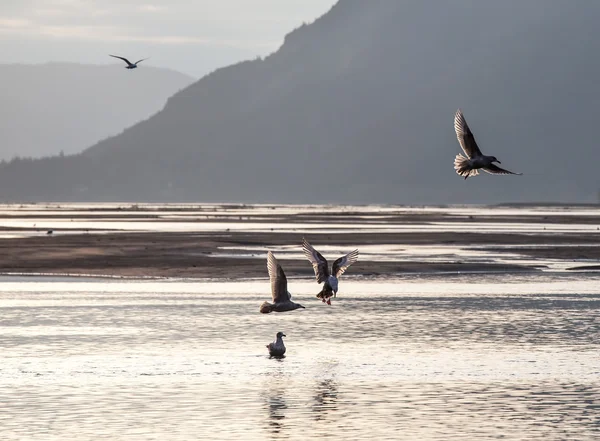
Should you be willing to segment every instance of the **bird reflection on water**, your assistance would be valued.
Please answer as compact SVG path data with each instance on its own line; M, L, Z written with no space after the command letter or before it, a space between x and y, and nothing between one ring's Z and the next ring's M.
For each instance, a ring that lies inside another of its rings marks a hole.
M338 398L338 384L334 379L328 378L317 383L315 390L315 394L313 408L314 416L316 421L321 421L338 410L337 404Z
M285 396L286 386L286 378L280 365L277 370L269 375L269 379L264 389L265 395L265 408L267 412L266 428L269 433L278 436L274 439L281 439L281 435L286 429L285 423L286 411L288 407L287 401ZM281 362L284 360L277 357L276 362Z
M274 439L285 439L297 433L298 429L298 418L299 412L311 418L316 422L327 423L331 422L337 413L338 409L339 384L326 369L323 375L327 377L314 382L309 396L298 395L297 385L286 369L291 368L281 359L275 359L276 365L271 366L266 374L267 379L263 387L263 400L266 417L264 421L265 430ZM313 436L318 433L325 434L330 430L335 430L339 426L326 424L314 428ZM305 398L309 398L308 403Z
M269 432L276 434L281 433L285 428L284 426L285 412L288 408L283 389L278 388L270 391L270 394L267 399L268 406L269 428Z

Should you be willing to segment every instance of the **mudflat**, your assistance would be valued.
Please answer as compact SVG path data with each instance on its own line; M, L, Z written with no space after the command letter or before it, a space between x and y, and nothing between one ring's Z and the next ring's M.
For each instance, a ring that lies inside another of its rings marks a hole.
M542 211L538 214L523 208L504 210L485 209L479 214L460 214L460 210L431 209L407 210L402 207L344 208L338 211L329 206L306 208L295 210L293 206L209 205L181 206L74 206L10 206L0 213L0 230L6 237L0 239L0 271L4 273L59 274L140 277L238 278L266 277L266 250L279 247L300 248L304 236L315 246L333 245L346 251L367 246L396 246L398 251L383 259L371 260L363 254L351 270L352 275L372 276L419 272L536 271L535 258L592 261L600 256L600 209L584 213L564 208L555 214ZM496 253L520 254L532 258L523 264L508 263L501 261L464 261L454 258L430 258L426 255L407 260L401 246L414 247L450 246L463 249L477 248ZM285 259L285 269L288 276L313 274L311 266L302 258ZM140 222L153 227L145 231L128 231L129 222ZM114 228L96 228L97 222L114 223ZM171 227L181 222L181 228L160 228L167 225ZM570 227L579 224L582 230Z

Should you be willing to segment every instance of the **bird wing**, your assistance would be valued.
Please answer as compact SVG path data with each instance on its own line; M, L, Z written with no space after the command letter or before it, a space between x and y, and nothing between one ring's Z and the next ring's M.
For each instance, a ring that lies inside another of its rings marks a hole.
M359 253L357 249L356 249L346 255L335 260L332 267L332 272L335 277L339 278L346 270L349 267L358 260L358 255Z
M305 239L303 241L303 249L304 253L308 260L312 263L316 278L318 283L321 283L325 281L329 275L329 272L327 260L317 251L313 248L311 244Z
M270 250L268 253L267 264L268 271L271 284L272 296L274 302L290 301L291 297L287 290L287 279L281 266Z
M507 174L518 175L522 175L522 173L517 173L509 171L505 169L501 168L494 164L492 164L482 169L486 172L490 174L509 175Z
M109 56L120 59L124 61L129 65L133 65L132 64L129 60L125 58L120 56L112 55L109 54Z
M454 126L457 138L461 147L467 156L471 158L483 155L482 154L469 127L468 126L464 117L461 110L459 108L455 115L454 122Z
M141 59L135 62L135 66L136 65L141 62L146 60L150 58L149 57L147 58Z

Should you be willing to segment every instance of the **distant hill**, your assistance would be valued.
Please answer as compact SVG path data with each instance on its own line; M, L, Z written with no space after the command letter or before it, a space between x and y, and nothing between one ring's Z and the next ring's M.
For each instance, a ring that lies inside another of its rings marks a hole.
M267 58L248 61L215 71L169 99L163 111L75 156L34 161L15 161L0 167L0 199L7 201L24 200L234 201L251 202L466 203L548 201L595 202L600 188L597 110L600 98L600 2L552 0L456 0L445 2L429 0L340 0L325 16L288 34L282 47ZM484 153L496 155L507 169L526 173L522 177L481 175L465 181L453 172L453 157L460 151L453 129L453 114L460 106Z
M128 127L152 115L161 109L168 97L195 81L191 77L171 70L142 66L133 72L123 69L124 63L115 61L114 65L88 65L57 63L30 65L13 64L0 66L0 82L4 85L0 90L0 133L2 137L0 148L0 159L9 159L15 156L32 157L77 153L105 138L118 134Z

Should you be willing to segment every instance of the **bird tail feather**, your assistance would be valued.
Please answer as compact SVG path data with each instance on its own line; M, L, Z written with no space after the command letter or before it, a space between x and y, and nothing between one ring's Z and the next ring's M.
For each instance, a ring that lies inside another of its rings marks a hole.
M334 294L333 290L329 287L325 285L324 285L322 289L316 296L318 298L323 299L327 299L333 296Z
M469 164L469 159L458 153L454 161L454 166L456 173L465 178L466 179L472 176L476 176L479 174L478 170L471 168Z
M268 313L272 312L272 309L273 305L265 301L260 307L260 312L265 314Z

